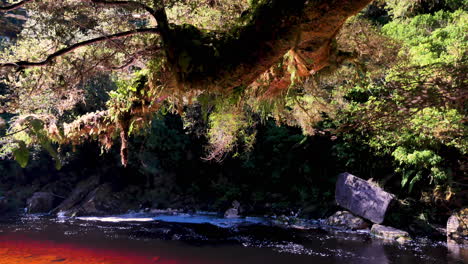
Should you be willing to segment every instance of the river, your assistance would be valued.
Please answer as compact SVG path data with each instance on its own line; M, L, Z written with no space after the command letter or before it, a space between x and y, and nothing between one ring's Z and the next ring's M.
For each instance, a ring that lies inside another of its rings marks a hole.
M43 264L47 263L82 264L215 264L266 263L270 264L335 263L377 264L398 263L467 263L468 248L448 247L444 241L432 241L425 239L418 239L411 243L404 245L386 242L372 237L367 232L344 232L321 227L317 221L311 221L306 229L295 229L273 226L270 220L263 218L225 219L212 214L180 215L128 214L119 216L70 218L30 215L0 218L0 264Z

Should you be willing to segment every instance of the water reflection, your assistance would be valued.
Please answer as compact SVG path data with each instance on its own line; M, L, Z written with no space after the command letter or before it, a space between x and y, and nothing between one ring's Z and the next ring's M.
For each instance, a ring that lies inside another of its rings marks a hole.
M355 252L356 256L359 256L359 258L352 259L349 263L352 264L361 264L372 263L389 264L390 262L387 256L385 251L384 246L381 242L373 241L369 244L364 244L364 246L360 248Z
M455 242L455 241L448 238L447 241L448 255L450 263L468 263L468 242L465 243L465 245L461 245Z
M218 263L226 264L253 263L266 263L270 264L289 263L293 264L310 263L357 263L385 264L396 263L462 263L467 261L468 249L449 244L448 250L443 244L417 244L403 245L385 243L381 240L371 238L368 234L363 234L316 229L306 230L294 230L275 227L256 219L245 221L238 220L227 224L214 216L208 217L183 217L171 224L162 220L174 220L174 217L162 216L157 217L145 215L138 216L132 215L135 219L126 218L121 221L117 221L120 216L109 217L106 222L99 219L49 219L42 217L26 217L10 221L0 220L0 264L41 264L45 263L90 264L140 264L169 263L186 264L201 263L205 264Z

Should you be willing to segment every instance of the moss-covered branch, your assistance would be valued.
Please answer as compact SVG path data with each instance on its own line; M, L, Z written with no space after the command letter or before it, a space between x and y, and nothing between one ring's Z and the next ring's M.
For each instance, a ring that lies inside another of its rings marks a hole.
M185 87L209 89L214 88L229 88L250 84L254 81L264 72L281 59L290 49L294 48L302 52L304 56L313 61L315 70L319 70L328 58L332 41L347 18L355 14L366 6L371 0L358 0L310 1L300 0L294 1L272 0L263 0L254 5L239 18L237 26L225 33L207 32L188 25L173 25L171 29L172 44L170 48L176 55L173 61L179 79Z

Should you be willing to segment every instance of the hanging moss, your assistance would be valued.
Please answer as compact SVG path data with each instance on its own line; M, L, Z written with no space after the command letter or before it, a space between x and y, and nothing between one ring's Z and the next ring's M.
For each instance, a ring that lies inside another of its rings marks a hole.
M269 0L252 3L251 8L242 15L234 27L225 32L218 32L201 30L191 25L171 25L171 37L170 44L171 53L177 56L173 66L176 70L180 81L193 87L205 89L207 83L213 82L212 86L216 86L217 79L224 78L221 85L226 86L220 88L232 88L242 77L235 74L241 65L254 65L258 63L260 57L273 52L272 42L281 39L283 44L290 42L294 35L290 31L291 27L298 23L306 1L295 1L291 3L280 1ZM228 76L232 73L232 81Z

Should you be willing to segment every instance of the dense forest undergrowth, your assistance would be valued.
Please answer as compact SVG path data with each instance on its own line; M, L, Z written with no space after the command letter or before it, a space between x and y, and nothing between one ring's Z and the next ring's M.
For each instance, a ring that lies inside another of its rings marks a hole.
M229 79L224 90L204 83L221 83L210 74L226 74L208 69L212 63L225 62L224 66L236 73L240 70L229 55L223 62L223 45L250 32L250 25L263 14L282 15L274 12L276 1L202 1L195 0L168 5L168 16L176 25L166 23L169 29L193 38L185 50L167 48L174 40L145 35L118 43L82 48L59 63L39 68L30 67L23 61L33 53L55 38L67 44L82 41L89 35L108 30L108 24L98 24L99 20L110 19L112 11L91 13L71 5L66 14L81 24L67 24L38 38L53 23L60 6L32 5L34 15L25 22L17 17L23 15L22 10L0 20L5 26L0 32L9 39L2 42L0 65L6 69L0 77L2 141L0 171L0 196L12 197L11 207L22 207L32 193L42 190L50 191L59 197L66 197L79 181L98 176L100 183L112 183L112 189L125 203L120 208L139 210L148 208L225 211L235 199L240 202L242 214L291 214L317 218L326 217L335 211L334 188L337 174L346 171L375 183L398 196L400 209L390 220L394 226L423 225L429 223L444 224L452 212L468 204L466 100L467 96L467 2L462 0L376 1L346 22L325 46L327 55L311 53L301 44L291 49L263 74L249 83ZM199 63L200 44L209 41L221 52L214 59ZM233 27L236 31L221 41L215 35L222 27ZM121 29L153 23L136 16ZM188 86L172 86L166 66L178 73L177 82ZM241 24L227 24L223 16L240 17ZM143 56L136 64L125 56ZM156 13L159 31L165 27ZM171 57L172 52L180 52L178 59ZM247 69L253 59L241 65ZM295 5L287 11L295 14ZM103 67L85 68L89 64ZM114 63L125 66L118 70ZM85 66L82 57L90 60ZM11 61L18 61L16 70ZM188 12L194 16L182 16Z
M14 161L4 161L1 168L2 182L0 189L5 197L12 197L10 204L12 211L22 208L35 191L53 192L61 202L76 188L77 184L90 178L97 178L101 184L112 183L112 190L120 203L106 213L122 213L128 211L145 211L149 209L176 209L184 212L207 211L223 212L230 207L233 201L240 201L242 215L281 215L311 218L325 218L337 210L334 195L336 176L343 171L348 171L379 184L399 197L401 203L388 220L394 226L428 234L433 230L429 223L443 225L452 211L462 207L465 199L463 192L455 193L451 203L442 204L433 197L434 188L430 186L408 193L395 178L395 167L391 156L373 155L369 146L354 144L351 154L344 156L343 149L348 149L350 143L342 139L336 139L329 133L305 137L299 127L277 126L272 120L258 126L258 138L250 152L226 157L221 163L202 159L206 154L206 139L187 133L179 116L169 114L154 120L151 127L144 135L132 137L130 144L132 156L127 167L120 166L119 149L115 147L103 155L96 143L88 143L78 147L71 155L67 157L61 170L55 170L55 163L47 152L38 149L32 152L32 161L24 170Z

